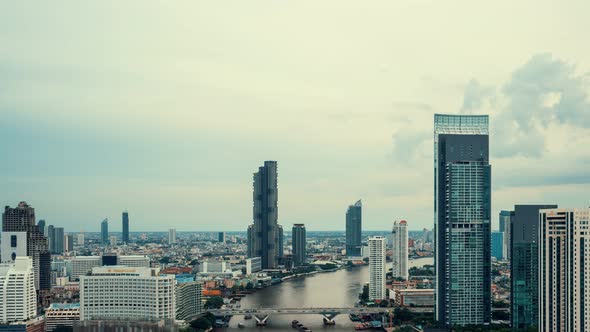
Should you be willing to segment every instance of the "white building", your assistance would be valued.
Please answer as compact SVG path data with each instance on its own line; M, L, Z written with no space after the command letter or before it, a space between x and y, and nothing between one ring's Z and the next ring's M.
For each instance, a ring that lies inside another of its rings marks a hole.
M17 257L27 257L27 232L2 232L1 237L1 262L14 262Z
M407 223L404 219L400 221L395 221L393 225L392 232L392 276L408 280L408 230Z
M50 332L54 330L58 327L73 327L74 322L80 320L80 303L52 303L49 308L45 312L45 317L46 331Z
M223 261L204 261L201 265L203 274L204 273L223 273L227 271L231 272L231 265L229 262Z
M103 256L77 256L71 260L72 272L71 279L77 279L81 276L90 273L94 267L98 267L103 266ZM143 267L150 268L150 258L146 256L140 255L127 255L125 256L118 256L116 262L117 265L132 267Z
M176 315L175 302L175 275L158 275L160 269L152 268L134 268L122 266L109 266L92 268L92 275L80 277L80 320L109 319L174 319Z
M80 246L84 246L85 242L85 237L84 233L81 233L77 234L77 245Z
M262 270L262 261L260 257L254 257L246 259L246 274L249 275L256 273Z
M386 239L382 236L375 236L369 238L368 242L369 246L369 299L373 300L386 299L386 294Z
M176 319L180 320L184 320L188 318L193 318L203 311L202 294L202 283L198 281L180 282L179 280L176 287Z
M590 209L561 209L545 209L539 211L540 220L539 235L539 273L538 280L539 332L559 331L563 332L586 331L590 330L590 292L586 285L590 284Z
M149 268L150 266L150 258L146 256L140 255L126 255L122 256L118 256L118 265L121 265L131 267L142 267Z
M174 229L169 229L168 240L169 244L175 244L177 240L176 239L176 230Z
M36 294L34 278L33 262L30 257L16 257L15 263L0 264L0 305L0 323L20 322L24 322L36 316Z

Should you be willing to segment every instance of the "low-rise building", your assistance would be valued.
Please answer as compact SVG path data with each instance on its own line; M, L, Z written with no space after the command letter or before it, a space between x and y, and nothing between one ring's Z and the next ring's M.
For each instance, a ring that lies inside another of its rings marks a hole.
M50 332L54 330L58 327L69 327L73 328L74 322L80 320L80 303L68 303L64 304L54 303L45 311L45 319L46 331Z
M434 289L394 289L394 300L397 306L424 306L429 307L434 306Z

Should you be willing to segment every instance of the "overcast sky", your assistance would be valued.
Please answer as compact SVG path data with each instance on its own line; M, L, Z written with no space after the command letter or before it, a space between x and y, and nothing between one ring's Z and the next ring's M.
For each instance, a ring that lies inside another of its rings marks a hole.
M364 201L363 229L388 230L395 219L407 219L411 230L433 226L433 113L490 114L494 228L499 210L526 203L556 203L563 207L584 207L590 205L590 45L588 41L590 3L586 1L448 1L333 1L3 1L0 7L0 203L13 206L24 199L36 208L37 217L72 232L99 230L102 218L109 217L112 231L121 231L121 211L128 209L132 230L245 230L252 219L252 174L266 159L279 161L279 220L288 230L293 223L305 223L308 230L344 229L345 208L360 198Z

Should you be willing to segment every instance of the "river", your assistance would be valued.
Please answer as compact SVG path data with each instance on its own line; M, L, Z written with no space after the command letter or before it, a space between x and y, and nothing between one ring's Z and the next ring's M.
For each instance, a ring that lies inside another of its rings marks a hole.
M368 266L352 268L300 277L287 280L280 284L262 289L241 299L241 308L301 308L324 307L353 307L358 300L358 295L361 291L364 283L368 282ZM291 321L296 319L312 330L351 331L356 323L351 321L347 315L340 315L335 318L336 326L323 326L322 315L274 315L269 318L267 327L255 327L255 319L244 320L243 316L235 316L231 319L229 328L216 330L235 330L240 322L244 323L246 327L239 330L246 331L297 331L291 327ZM410 266L421 266L425 264L432 264L433 258L422 258L417 260L408 262Z

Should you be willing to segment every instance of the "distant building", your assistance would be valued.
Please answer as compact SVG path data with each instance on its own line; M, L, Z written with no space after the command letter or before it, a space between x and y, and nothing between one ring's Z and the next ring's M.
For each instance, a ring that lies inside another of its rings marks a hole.
M55 235L54 230L54 226L52 225L47 225L44 233L47 240L47 244L49 252L52 253L54 252L55 245L54 240Z
M392 276L395 278L399 278L408 279L408 230L407 223L404 219L400 221L395 221L393 225L392 232Z
M84 246L85 244L85 237L84 233L81 233L77 234L77 245L80 246Z
M586 283L590 274L590 209L546 209L540 210L539 274L539 319L539 332L545 332L558 331L563 332L586 331L590 330L590 307L588 303L590 296Z
M63 253L65 248L64 243L64 238L65 236L63 227L55 227L54 230L53 244L52 253L57 254L61 254Z
M246 274L249 275L259 272L262 270L262 261L260 257L253 257L251 258L247 258L246 261Z
M111 235L113 236L110 236L109 242L111 246L116 246L118 242L118 240L116 236L115 235Z
M552 209L557 208L557 205L516 205L514 211L511 215L511 224L510 228L512 232L510 248L511 292L511 326L514 328L524 329L530 326L539 326L538 317L538 308L539 298L538 289L539 278L538 265L539 267L538 247L540 231L539 211L543 209Z
M105 320L122 319L174 319L176 315L175 279L174 275L158 275L160 269L148 268L134 268L122 266L111 266L107 267L96 267L92 269L92 276L80 276L80 320L92 320L101 319Z
M74 331L79 332L117 332L122 331L145 332L177 332L180 330L174 319L150 319L145 318L141 319L93 320L74 321Z
M361 256L362 240L362 204L360 199L354 204L349 206L346 213L346 255L349 257L357 257Z
M503 243L504 244L503 249L503 257L507 260L511 260L511 252L510 248L512 229L511 227L515 213L515 211L501 211L499 214L499 232L503 232L504 236Z
M372 300L386 299L386 239L381 236L375 236L369 238L368 242L369 246L369 299Z
M74 243L74 238L72 234L66 234L68 235L64 235L64 248L65 252L71 252L73 251Z
M33 262L30 257L16 257L14 263L5 263L0 265L0 298L2 302L0 306L0 323L24 322L36 316L37 310L36 293L35 288Z
M111 255L106 255L104 256L78 256L71 259L71 263L72 274L71 276L72 280L77 280L81 276L89 274L93 268L103 266L116 266L118 265L130 267L141 267L150 268L150 261L149 257L140 255L127 255L123 256Z
M101 223L101 242L103 245L107 245L109 242L109 235L108 222L108 218L105 218Z
M394 301L396 305L402 307L406 306L411 307L432 307L434 304L434 289L393 289L394 297Z
M222 273L226 271L231 269L231 265L229 262L223 261L205 261L201 263L202 272L205 273Z
M495 259L500 260L504 259L503 253L504 245L504 233L502 232L496 231L492 231L491 234L491 256L497 258Z
M177 278L176 295L176 319L181 320L185 320L188 318L194 318L203 312L202 293L203 286L201 282L197 281L187 281Z
M80 320L80 303L52 303L49 308L45 309L45 319L46 331L49 332L53 331L59 327L73 328L74 322Z
M246 241L247 245L247 254L246 252L247 257L252 257L254 256L253 252L254 248L254 238L253 229L254 225L252 224L253 225L249 225L247 229L247 237Z
M278 230L277 235L277 241L276 241L278 248L278 261L280 261L284 256L284 236L283 229L282 225L277 225Z
M306 263L306 230L304 224L294 224L292 230L292 248L293 262L295 266L299 266Z
M218 235L218 242L223 243L227 242L226 241L226 236L225 232L219 232Z
M176 229L169 229L168 236L168 243L171 244L175 244L177 242L176 235Z
M131 267L142 267L149 268L151 263L151 261L149 257L142 255L120 255L122 256L118 256L118 263L116 264Z
M42 219L37 222L37 223L39 231L44 235L46 223L44 219Z
M129 216L127 211L124 211L122 214L122 241L125 245L126 244L130 243L129 238Z

